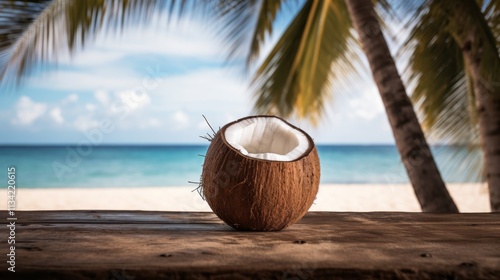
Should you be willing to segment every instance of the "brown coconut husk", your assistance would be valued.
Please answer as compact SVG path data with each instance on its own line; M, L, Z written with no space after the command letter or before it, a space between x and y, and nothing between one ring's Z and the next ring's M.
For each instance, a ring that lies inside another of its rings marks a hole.
M293 224L303 217L313 203L318 190L320 178L320 168L317 150L311 137L300 129L279 118L288 125L298 130L306 136L310 145L309 149L299 158L293 161L273 161L253 158L242 154L227 143L224 135L226 128L245 119L259 117L278 118L274 116L250 116L230 123L221 128L213 138L206 154L202 175L203 194L209 205L217 216L235 229L266 231L280 230Z

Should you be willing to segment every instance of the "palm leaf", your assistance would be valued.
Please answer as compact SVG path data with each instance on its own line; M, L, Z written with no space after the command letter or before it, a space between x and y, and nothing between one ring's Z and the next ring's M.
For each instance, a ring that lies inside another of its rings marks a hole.
M246 57L246 68L249 69L253 62L259 57L262 46L266 41L267 37L272 34L277 15L283 8L285 4L289 6L294 5L293 1L275 0L240 0L236 1L232 0L220 0L218 7L218 15L221 25L220 32L229 46L228 55L228 59L234 59L242 55Z
M314 124L323 113L325 103L331 96L332 91L342 84L338 80L343 77L349 77L354 71L357 60L356 51L360 49L356 46L351 28L352 24L344 1L327 1L307 1L287 28L268 56L257 70L253 80L252 85L256 99L256 110L260 113L272 113L287 117L295 114L300 118L309 118ZM348 79L342 82L348 83Z
M484 12L486 19L487 20L492 31L493 35L496 39L497 45L497 49L500 49L500 0L494 0L496 1L491 1L489 5L486 8Z
M475 0L462 0L448 15L449 19L448 30L455 38L459 42L464 42L469 33L472 32L480 39L476 44L472 46L472 50L480 54L481 60L480 66L482 75L485 82L489 82L491 87L492 74L495 78L500 72L500 54L498 46L498 41L487 19L493 21L500 16L500 1L496 0L484 1L482 6ZM454 1L448 0L448 4L457 3ZM492 93L496 92L500 92L499 90L493 90ZM440 3L436 4L441 9ZM481 8L487 9L484 12ZM488 18L488 12L490 15Z
M491 4L496 1L467 1L460 2L464 6L452 5L446 1L417 1L423 3L412 17L417 18L407 39L400 52L400 56L408 58L409 63L404 75L412 91L412 98L421 114L423 126L431 139L449 144L468 147L469 153L464 153L458 148L452 162L465 162L471 172L470 177L481 178L481 157L478 148L479 144L477 115L471 78L464 64L461 43L463 34L470 31L466 29L472 27L483 40L483 55L481 65L485 78L493 73L498 73L498 54L497 43L491 28L492 9L499 6ZM478 12L480 7L484 7L484 14ZM444 168L457 168L449 164ZM456 25L457 17L462 24Z
M0 71L5 72L5 67L10 58L12 52L11 48L18 40L22 40L23 35L26 30L35 20L50 4L50 0L40 1L35 0L31 1L0 1Z

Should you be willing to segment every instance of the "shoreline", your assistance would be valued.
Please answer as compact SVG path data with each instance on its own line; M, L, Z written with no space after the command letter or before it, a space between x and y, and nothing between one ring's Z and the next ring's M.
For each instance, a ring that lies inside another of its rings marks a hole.
M108 188L49 188L31 189L21 188L17 189L16 204L16 210L139 210L162 211L211 211L207 203L201 199L194 187L185 186L181 187ZM386 211L409 212L421 212L420 207L410 184L321 184L315 201L309 211L330 211L353 212ZM490 212L487 184L479 183L446 184L446 185L460 212ZM7 209L7 189L0 193L0 209Z

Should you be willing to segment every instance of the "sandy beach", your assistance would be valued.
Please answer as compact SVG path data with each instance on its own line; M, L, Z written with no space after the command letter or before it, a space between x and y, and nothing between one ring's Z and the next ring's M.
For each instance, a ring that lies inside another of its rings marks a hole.
M207 203L200 198L199 194L190 187L149 187L145 188L109 188L75 189L64 188L50 189L35 189L17 188L17 210L67 210L88 209L111 210L143 210L166 211L211 211ZM337 185L321 185L316 199L310 211L388 211L419 212L420 208L410 185L409 184L389 185L349 185L335 184ZM489 212L489 201L487 187L483 184L448 184L448 189L461 212ZM0 209L6 209L7 192L0 192Z

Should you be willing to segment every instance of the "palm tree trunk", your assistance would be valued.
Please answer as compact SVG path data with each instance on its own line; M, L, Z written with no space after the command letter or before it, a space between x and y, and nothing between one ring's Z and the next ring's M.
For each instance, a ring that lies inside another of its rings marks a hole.
M397 147L423 212L457 213L458 210L447 190L434 160L409 98L401 79L378 22L371 0L345 0L364 52L368 59L374 79L379 90L393 133Z
M489 189L491 210L494 212L500 212L500 98L499 85L494 83L500 83L500 78L497 76L484 77L481 73L481 50L479 41L476 32L470 32L467 37L461 45L465 63L469 71L473 81L475 104L478 114L479 128L479 132L484 158L484 172ZM493 79L498 79L498 81L492 80Z

